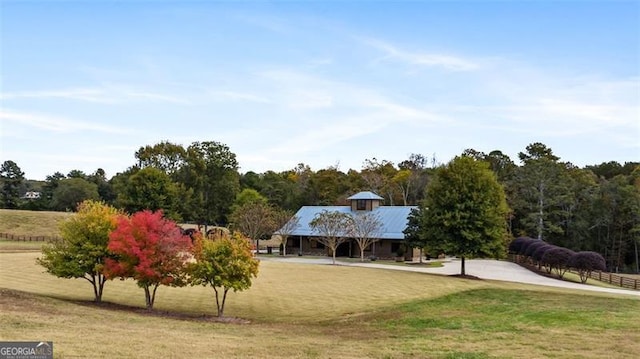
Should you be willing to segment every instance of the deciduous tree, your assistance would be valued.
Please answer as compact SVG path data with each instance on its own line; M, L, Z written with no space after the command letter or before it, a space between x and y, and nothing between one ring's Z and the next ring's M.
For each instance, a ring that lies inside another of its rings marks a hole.
M180 286L186 284L186 266L189 259L192 246L191 238L182 234L180 229L175 222L163 218L162 212L143 211L135 213L130 217L119 216L115 230L109 235L108 250L115 255L115 259L107 259L105 273L108 279L119 278L133 278L140 287L144 289L146 306L149 311L153 308L156 292L159 285Z
M112 187L112 186L106 178L106 173L102 168L98 168L95 172L87 177L87 180L94 183L98 186L98 192L100 197L102 201L112 204L116 200L116 195Z
M120 188L117 200L118 205L129 213L133 213L145 210L155 211L162 210L168 217L178 220L180 216L175 209L179 200L178 195L178 190L175 184L168 175L158 168L152 167L147 167L133 173Z
M389 206L394 204L395 195L397 190L395 185L393 179L397 172L397 170L392 162L385 160L380 161L375 158L370 159L366 159L361 174L371 192L383 194L387 197Z
M197 239L193 250L195 261L189 264L189 280L191 285L200 285L212 287L215 293L217 316L222 317L224 313L228 290L240 291L250 288L253 278L257 278L259 262L252 256L251 247L248 241L237 232L228 238L222 238L212 241L201 237Z
M251 239L256 241L256 253L259 253L259 241L262 236L269 234L276 230L276 225L273 216L273 208L265 202L261 201L257 201L253 202L248 202L236 208L231 217L231 223L233 228L239 231Z
M283 250L283 255L286 256L286 249L288 237L300 226L299 222L300 218L294 215L293 211L279 209L274 212L274 218L277 230L274 234L280 236L282 246Z
M383 228L382 222L378 215L372 212L358 212L352 216L351 225L351 235L355 240L359 247L361 261L364 262L364 250L368 247L379 241Z
M191 201L194 210L192 215L197 222L203 224L210 224L223 225L227 223L233 202L239 189L238 163L235 154L224 144L213 141L193 142L187 149L186 160L176 178L187 187L193 189L193 197Z
M461 275L465 275L465 257L490 256L499 257L504 254L507 246L507 233L506 218L508 209L503 188L498 182L496 176L488 167L487 163L465 156L454 158L449 164L438 169L434 179L427 188L426 199L421 210L425 215L424 224L428 239L447 252L461 257Z
M335 266L336 251L337 247L346 241L348 236L352 233L353 223L353 219L349 214L336 211L323 210L323 211L317 214L309 224L313 232L319 236L318 240L331 250L332 258L332 262Z
M140 168L153 167L163 171L170 176L174 176L182 167L185 163L186 151L182 145L172 143L168 141L163 141L152 146L148 145L140 148L135 154L135 158L138 159L138 165Z
M420 207L416 208L412 209L408 217L408 221L407 226L403 232L405 236L405 241L406 245L410 248L418 248L420 251L420 264L423 260L423 252L428 243L428 240L425 228L422 222L424 219L424 215Z
M315 205L334 205L342 199L346 198L345 194L348 189L347 176L336 166L332 166L325 169L322 169L314 173L312 173L307 184L310 197L310 204Z
M101 302L105 282L104 267L106 259L110 257L107 247L110 233L115 229L119 212L114 208L101 202L88 200L81 203L78 208L78 213L62 222L60 228L62 239L43 246L42 250L43 256L37 260L48 272L58 277L67 278L83 278L92 284L94 292L94 298L96 302Z
M53 209L59 211L76 211L78 204L86 200L99 200L98 186L96 184L81 178L67 178L59 181L57 186L53 192L52 205Z
M290 171L279 173L272 171L266 171L261 177L262 181L261 184L260 193L268 199L269 203L277 207L294 211L298 209L301 205L300 196L297 190L296 185L292 178L292 172Z
M237 208L250 203L261 202L266 204L268 202L267 198L254 189L246 188L239 192L236 196L235 200L231 208L233 213Z
M408 189L408 193L406 205L417 205L424 197L424 191L429 180L431 170L428 159L425 155L412 153L408 159L403 161L398 164L398 168L401 170L409 170L411 174L408 179L407 185ZM435 158L433 158L433 162L435 162Z

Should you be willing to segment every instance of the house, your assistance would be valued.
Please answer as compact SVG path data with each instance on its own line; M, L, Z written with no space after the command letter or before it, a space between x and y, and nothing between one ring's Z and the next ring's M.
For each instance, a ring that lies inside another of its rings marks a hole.
M288 253L297 253L301 255L320 255L331 254L316 238L320 235L312 229L309 224L321 211L336 211L344 213L355 214L359 212L370 211L377 215L382 224L382 229L377 242L365 249L365 256L373 256L381 258L391 258L402 244L404 237L404 231L408 223L408 217L411 211L416 206L385 206L381 205L383 198L372 192L360 192L348 198L350 205L346 206L302 206L295 215L299 220L299 226L289 234L286 244ZM336 256L342 256L355 257L359 256L359 248L354 238L350 238L336 249ZM412 255L411 251L407 251L405 258L411 259Z
M33 191L29 191L25 193L25 195L21 198L28 199L37 199L41 198L41 192Z

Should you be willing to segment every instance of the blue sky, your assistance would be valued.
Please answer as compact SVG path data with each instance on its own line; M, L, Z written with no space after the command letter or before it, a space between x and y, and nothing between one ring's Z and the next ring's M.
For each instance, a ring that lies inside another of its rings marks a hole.
M101 167L110 177L134 164L134 153L139 147L167 140L187 146L194 141L217 141L227 144L238 157L242 172L291 169L302 162L316 170L336 165L342 170L360 169L365 159L376 157L397 163L418 152L445 162L468 147L487 152L498 148L517 162L517 153L533 142L543 142L564 160L580 166L610 161L640 161L640 3L636 1L486 2L481 1L331 2L95 1L2 1L1 6L0 160L15 160L30 179L43 179L49 174L77 169L90 173Z

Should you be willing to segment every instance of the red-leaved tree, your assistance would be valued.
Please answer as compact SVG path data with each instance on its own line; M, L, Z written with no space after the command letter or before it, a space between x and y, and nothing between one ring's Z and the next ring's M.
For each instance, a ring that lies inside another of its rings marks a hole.
M105 265L105 274L108 279L119 278L132 278L137 281L138 286L144 289L147 309L152 310L158 285L179 286L185 285L186 276L185 267L191 257L190 253L192 245L191 239L187 236L183 235L176 223L164 218L161 211L153 212L146 210L134 214L130 217L124 216L119 217L115 230L109 235L108 249L117 259L107 259Z

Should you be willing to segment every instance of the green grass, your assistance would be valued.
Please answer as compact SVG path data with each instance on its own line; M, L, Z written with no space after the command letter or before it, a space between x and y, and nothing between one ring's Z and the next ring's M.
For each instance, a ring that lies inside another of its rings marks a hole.
M0 340L53 340L57 358L76 357L154 357L349 358L548 358L600 358L605 357L634 358L640 350L640 335L637 324L640 320L640 300L634 298L498 282L472 280L398 271L338 266L266 262L261 263L261 272L250 291L231 294L226 314L250 320L251 324L224 324L210 321L214 306L211 289L202 287L174 288L161 287L158 291L155 314L145 312L143 291L131 281L111 281L105 288L105 300L119 305L88 306L92 289L86 281L58 279L47 274L34 263L38 252L5 252L0 254L0 289Z
M637 330L640 317L640 302L636 299L613 299L604 297L584 296L559 292L545 293L535 290L494 289L486 288L447 295L436 299L414 301L390 310L385 310L377 314L370 325L392 332L403 333L401 341L419 347L421 343L445 342L452 339L469 341L468 345L486 343L486 349L471 354L503 356L519 356L518 352L527 352L529 357L634 357L640 349L640 334ZM489 343L503 343L501 348L490 346Z
M572 300L573 295L558 293L548 294L543 301L539 301L538 292L529 290L510 290L478 289L444 296L436 299L412 302L394 309L391 314L396 317L400 312L400 318L379 321L383 325L395 328L401 327L406 332L421 332L427 329L466 329L485 332L514 332L529 328L561 327L584 331L601 331L605 316L609 328L628 330L636 328L637 324L628 321L626 317L629 312L640 309L639 300L630 299L618 301L615 308L609 308L611 298L592 298L587 301L578 301Z

